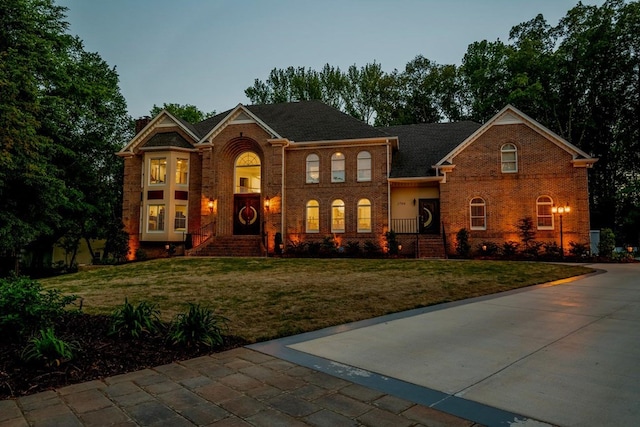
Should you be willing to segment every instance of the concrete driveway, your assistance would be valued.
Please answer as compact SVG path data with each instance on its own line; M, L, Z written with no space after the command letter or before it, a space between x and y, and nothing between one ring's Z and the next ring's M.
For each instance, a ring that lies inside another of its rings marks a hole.
M254 349L358 383L486 425L500 425L625 426L640 425L640 264L592 265L606 272L550 285L545 285L402 313L255 345Z

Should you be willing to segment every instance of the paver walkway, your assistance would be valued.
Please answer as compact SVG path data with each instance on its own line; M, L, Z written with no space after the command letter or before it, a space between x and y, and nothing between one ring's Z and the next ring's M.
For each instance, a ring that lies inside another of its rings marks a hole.
M473 426L477 424L320 372L245 348L238 349L95 381L70 386L12 400L0 401L0 427L29 426L208 426L360 426Z

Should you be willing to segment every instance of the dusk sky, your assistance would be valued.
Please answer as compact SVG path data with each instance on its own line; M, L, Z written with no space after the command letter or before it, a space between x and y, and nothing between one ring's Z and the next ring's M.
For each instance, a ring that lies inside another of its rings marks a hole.
M200 0L57 0L57 4L68 8L69 32L82 38L87 51L98 52L110 66L115 66L120 77L120 88L127 102L129 113L135 117L147 115L154 104L172 103L193 104L203 111L223 111L249 102L243 91L257 79L265 80L273 68L302 67L320 70L326 62L345 71L351 65L361 66L377 61L387 73L402 68L417 55L422 55L439 64L460 64L469 44L475 41L499 39L507 43L510 27L543 14L549 24L555 25L578 0L410 0L404 1L370 0L263 0L212 1ZM584 4L601 6L604 0L584 0Z

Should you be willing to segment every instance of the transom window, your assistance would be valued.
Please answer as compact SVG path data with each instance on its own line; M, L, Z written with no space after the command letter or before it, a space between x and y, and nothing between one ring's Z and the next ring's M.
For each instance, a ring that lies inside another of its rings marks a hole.
M148 231L164 231L165 227L165 205L148 205L148 216L147 227Z
M188 172L189 166L188 159L184 158L178 158L176 162L175 178L176 184L184 185L188 184Z
M341 233L345 231L345 205L343 201L339 199L337 199L332 202L331 213L331 233Z
M486 230L486 204L483 198L478 197L472 199L470 203L470 228L473 230Z
M503 173L515 173L518 171L517 164L517 147L511 143L506 143L501 148L501 169Z
M371 209L371 202L367 199L359 199L357 207L357 232L372 232Z
M318 233L320 228L319 225L319 203L315 200L311 200L307 202L306 209L306 233Z
M187 205L175 205L174 231L186 231L187 209Z
M357 180L360 182L367 181L371 181L371 155L368 151L363 151L358 153L357 160Z
M345 182L345 157L343 153L337 152L332 155L331 160L331 172L332 170L331 181L334 182Z
M166 176L167 162L166 158L151 158L150 161L150 165L149 184L157 185L166 183Z
M554 226L552 209L553 203L551 197L547 196L539 196L536 202L537 218L537 228L540 230L552 230Z
M320 165L319 156L315 154L309 154L306 159L306 183L318 183L320 180Z
M259 156L253 152L245 152L237 157L235 164L235 193L260 193L261 189L261 164Z

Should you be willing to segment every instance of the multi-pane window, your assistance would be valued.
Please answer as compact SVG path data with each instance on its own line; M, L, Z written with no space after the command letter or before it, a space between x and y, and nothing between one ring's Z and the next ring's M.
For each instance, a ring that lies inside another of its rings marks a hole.
M238 156L235 163L235 193L260 193L261 189L261 162L259 156L253 152L245 152Z
M175 205L174 231L186 231L187 209L187 205Z
M306 233L318 233L320 228L319 225L319 203L315 200L310 200L306 206Z
M343 201L339 199L337 199L332 202L331 211L331 233L340 233L345 231L345 205Z
M486 230L486 205L484 199L478 197L472 199L470 203L470 228L473 230Z
M553 220L553 216L552 209L553 203L552 199L548 196L539 196L536 202L537 220L537 228L541 230L550 230L554 228Z
M363 151L358 153L357 160L357 181L371 181L371 155L368 151Z
M178 158L176 162L175 176L175 180L176 184L184 185L188 184L188 170L189 168L188 159L184 158Z
M166 158L151 158L150 161L150 165L149 184L166 184L166 174L167 162Z
M319 156L315 154L309 154L306 159L306 183L318 183L320 180L320 163Z
M331 160L331 182L345 182L345 157L343 153L337 152L332 155Z
M357 232L372 232L371 209L371 202L367 199L359 199L357 207Z
M148 231L164 231L165 227L165 205L148 205Z
M511 143L506 143L501 148L501 169L503 173L516 173L518 168L517 167L517 147Z

